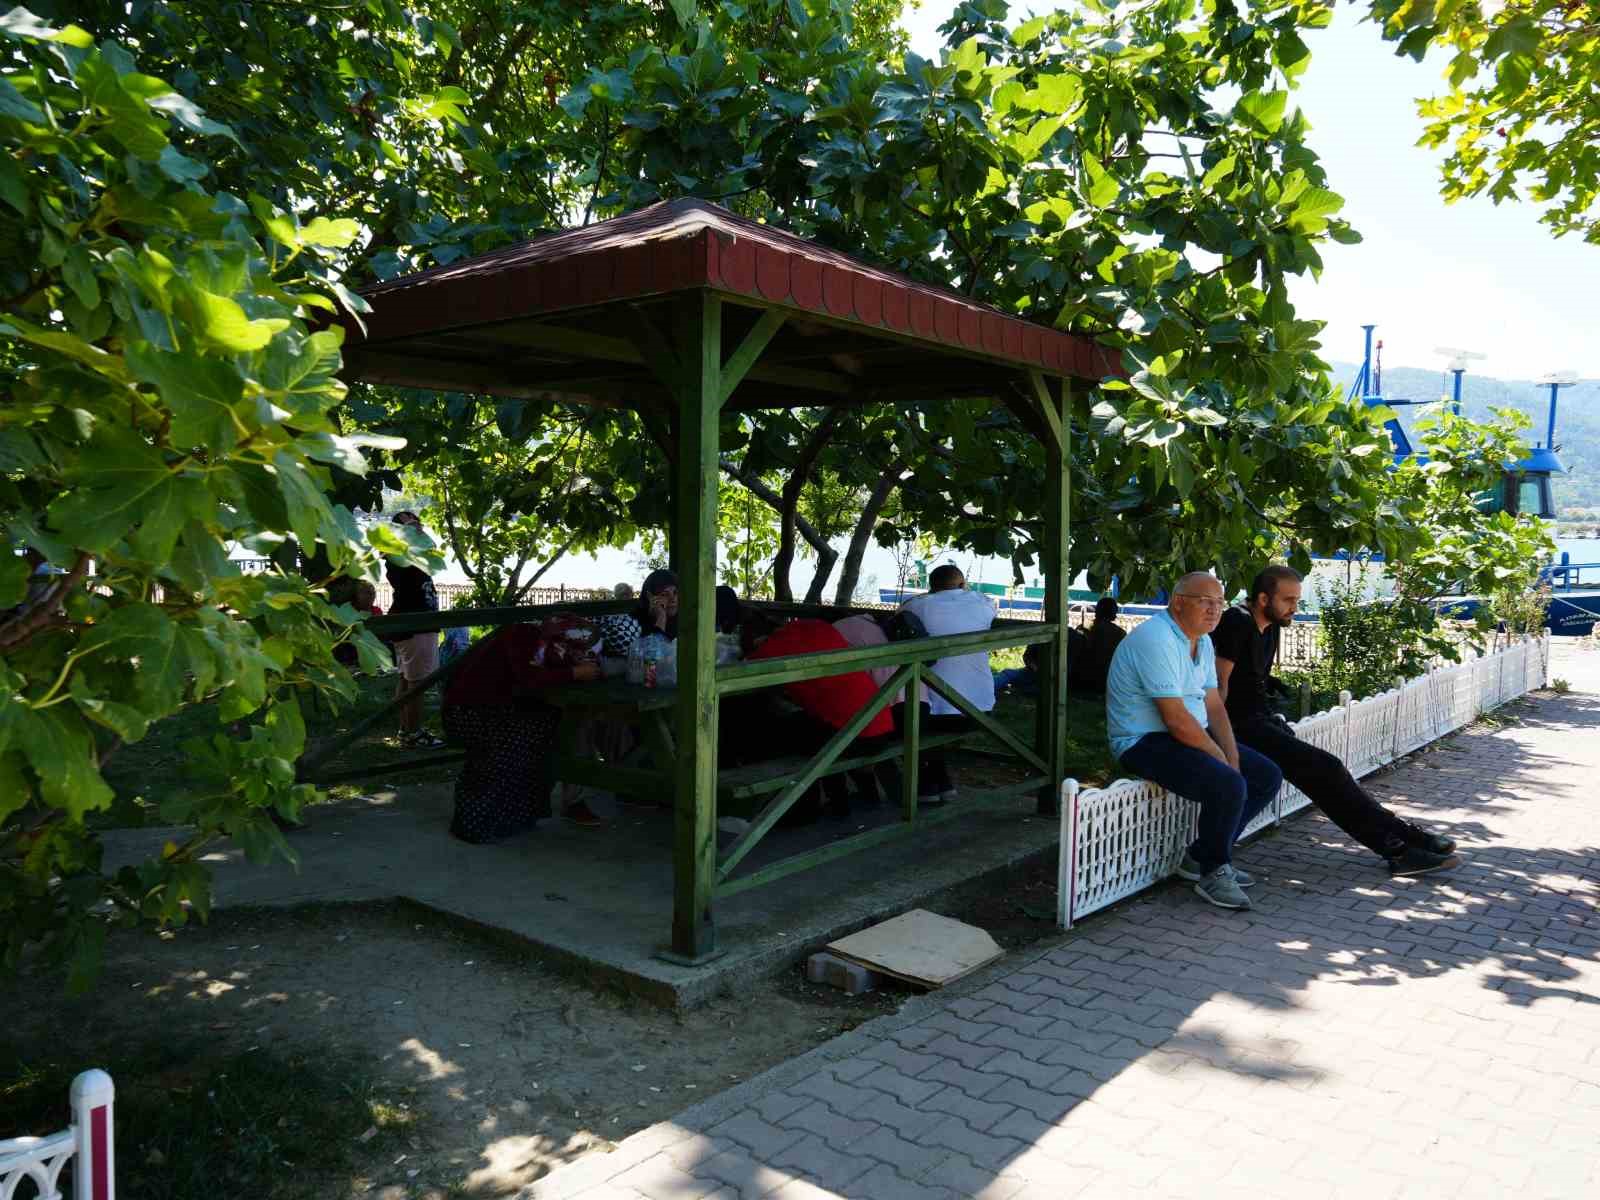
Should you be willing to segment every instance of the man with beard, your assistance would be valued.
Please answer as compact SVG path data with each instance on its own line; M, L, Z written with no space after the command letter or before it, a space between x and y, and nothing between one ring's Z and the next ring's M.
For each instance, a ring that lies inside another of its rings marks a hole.
M1291 624L1302 594L1300 574L1285 565L1270 565L1253 580L1247 602L1227 610L1212 634L1218 683L1237 741L1276 763L1287 781L1300 789L1332 822L1384 860L1394 875L1415 875L1456 866L1455 842L1404 821L1385 808L1359 785L1338 757L1299 740L1282 716L1273 710L1268 694L1282 685L1271 677L1281 630Z

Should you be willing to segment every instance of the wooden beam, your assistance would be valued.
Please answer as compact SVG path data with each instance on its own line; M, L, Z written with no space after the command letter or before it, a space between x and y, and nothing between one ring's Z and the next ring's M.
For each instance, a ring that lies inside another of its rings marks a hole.
M930 671L927 678L928 687L945 699L974 722L977 729L993 737L1023 761L1041 771L1048 771L1047 762L1037 754L1034 748L1029 746L989 712L977 709L970 700L936 673Z
M658 328L646 309L638 305L631 305L631 312L645 350L640 360L670 392L681 397L685 387L694 381L685 373L685 365L679 356L679 349L674 347L666 334ZM695 357L691 353L690 362Z
M1062 419L1045 377L1038 370L1028 370L1027 376L1032 387L1039 410L1042 414L1058 449L1064 449Z
M987 631L925 638L882 645L816 652L734 664L722 668L717 672L719 693L725 695L854 671L921 661L927 663L946 656L1013 647L1048 641L1056 631L1050 623L1008 622Z
M715 578L719 484L718 443L722 364L721 299L702 292L683 301L686 307L678 338L684 370L679 391L678 460L674 470L674 557L679 566L680 615L678 645L678 691L675 719L677 741L674 834L674 897L671 946L663 955L676 963L699 965L718 955L712 907L716 876L717 681L715 671Z
M787 315L783 310L774 308L764 312L722 368L721 390L718 402L719 407L724 406L734 391L756 364L767 347L784 323Z
M788 857L740 877L719 884L715 892L716 898L724 898L871 847L912 835L923 828L1000 805L1039 786L1039 776L1030 776L1022 780L965 795L959 800L920 814L916 823L899 822L835 841L810 851Z
M551 325L532 325L521 328L515 341L507 341L506 346L521 346L576 359L585 359L651 366L651 356L662 352L672 358L669 340L645 317L641 329L647 324L655 329L659 340L651 342L655 349L644 349L628 339ZM848 396L856 390L856 381L841 373L794 367L757 365L749 370L745 378L754 381ZM635 314L643 315L643 310L635 306Z
M1052 420L1053 438L1046 442L1046 483L1043 514L1045 530L1040 551L1046 584L1042 616L1055 630L1045 652L1036 716L1037 749L1047 765L1048 785L1037 793L1037 809L1041 815L1054 817L1059 801L1059 791L1065 775L1067 725L1068 631L1070 568L1070 450L1071 428L1070 383L1061 380L1059 404L1037 372L1031 372L1039 395L1039 406Z
M580 390L569 383L550 387L529 379L529 373L498 365L374 353L355 349L346 351L340 379L437 391L458 391L525 400L546 400L597 407L624 407L629 385L590 378Z
M910 666L902 715L902 734L904 746L902 765L902 820L909 826L914 824L918 815L918 795L921 743L921 720L922 664L914 661Z

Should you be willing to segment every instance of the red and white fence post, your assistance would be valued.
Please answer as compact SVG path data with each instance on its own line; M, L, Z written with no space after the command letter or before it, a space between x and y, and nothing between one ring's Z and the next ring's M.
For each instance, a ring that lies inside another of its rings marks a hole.
M68 1129L45 1137L26 1136L0 1141L0 1197L11 1198L26 1181L31 1181L37 1200L62 1200L58 1182L70 1164L74 1178L73 1200L114 1200L113 1111L114 1087L109 1074L94 1068L79 1074L72 1082L70 1092L72 1123Z
M70 1095L75 1143L74 1200L114 1200L114 1167L113 1112L115 1089L110 1075L100 1069L91 1069L76 1076L71 1084Z

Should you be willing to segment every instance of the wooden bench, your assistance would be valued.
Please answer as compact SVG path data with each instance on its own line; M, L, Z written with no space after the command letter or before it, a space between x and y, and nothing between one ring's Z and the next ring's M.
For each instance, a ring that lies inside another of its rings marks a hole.
M736 801L750 799L780 790L810 765L813 755L798 755L766 760L740 767L721 769L718 776L719 801ZM849 753L842 755L823 772L823 776L835 775L885 762L900 760L904 754L904 742L897 737L888 746L866 753ZM962 731L920 736L919 749L923 751L964 741L972 734ZM728 809L719 803L719 810L732 815L741 815Z

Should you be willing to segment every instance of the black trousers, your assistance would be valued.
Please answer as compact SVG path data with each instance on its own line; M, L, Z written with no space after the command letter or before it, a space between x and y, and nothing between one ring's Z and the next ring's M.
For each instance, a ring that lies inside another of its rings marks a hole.
M1298 739L1286 725L1273 720L1259 719L1234 726L1236 740L1271 760L1279 767L1286 781L1299 788L1335 825L1373 852L1385 857L1395 849L1395 840L1404 841L1409 826L1362 788L1338 757Z
M922 797L937 797L954 788L943 746L921 752L919 757L918 792ZM971 719L963 713L932 715L929 704L923 702L920 706L919 730L921 734L965 732L977 727ZM897 735L904 735L904 704L895 706L893 711Z

